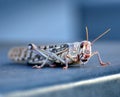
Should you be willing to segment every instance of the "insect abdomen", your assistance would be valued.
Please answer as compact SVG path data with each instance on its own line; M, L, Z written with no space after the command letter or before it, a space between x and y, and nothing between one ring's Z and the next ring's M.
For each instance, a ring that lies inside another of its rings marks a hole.
M27 48L23 47L15 47L17 48L13 48L9 51L8 56L10 59L16 62L24 62L28 59L25 57L29 56L27 55L31 53L27 53Z

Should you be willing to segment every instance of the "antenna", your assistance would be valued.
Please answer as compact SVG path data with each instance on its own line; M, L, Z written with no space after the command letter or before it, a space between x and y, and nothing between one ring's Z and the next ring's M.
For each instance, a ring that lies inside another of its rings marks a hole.
M88 42L88 29L86 25L86 39Z
M92 41L92 44L100 38L110 31L111 29L110 28L107 30L96 38Z

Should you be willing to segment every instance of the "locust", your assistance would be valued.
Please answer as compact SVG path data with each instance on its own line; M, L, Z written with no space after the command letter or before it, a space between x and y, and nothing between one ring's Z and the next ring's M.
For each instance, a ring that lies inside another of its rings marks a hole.
M31 67L39 69L45 66L45 65L49 65L50 67L54 67L58 64L59 64L64 68L62 69L66 69L72 64L83 64L83 65L87 63L92 56L97 55L98 59L99 62L101 66L105 66L111 64L108 62L103 62L101 58L100 53L97 51L92 52L92 47L95 42L100 38L110 31L111 30L110 28L104 32L96 38L91 42L88 38L88 29L86 26L86 40L80 41L82 42L66 43L51 45L41 45L39 46L32 43L28 44L28 46L24 47L15 47L10 50L8 54L9 58L15 62L19 63L23 63L32 64L34 65Z

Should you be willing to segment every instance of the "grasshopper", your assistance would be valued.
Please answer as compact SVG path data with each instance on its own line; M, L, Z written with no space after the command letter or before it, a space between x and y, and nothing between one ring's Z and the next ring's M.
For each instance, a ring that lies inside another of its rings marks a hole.
M38 69L44 67L46 64L50 66L51 67L55 67L57 63L63 66L63 69L67 69L69 65L76 63L81 64L86 64L92 56L97 55L99 62L101 66L105 66L111 63L108 62L104 63L101 59L100 55L98 51L92 52L92 47L95 41L96 41L104 35L110 31L110 29L106 30L106 31L96 38L91 42L88 39L88 29L86 26L86 40L79 42L70 43L66 43L55 45L50 45L38 46L32 43L30 45L29 43L27 47L19 47L13 48L10 50L8 55L10 59L16 62L32 64L34 65L33 68L37 68Z

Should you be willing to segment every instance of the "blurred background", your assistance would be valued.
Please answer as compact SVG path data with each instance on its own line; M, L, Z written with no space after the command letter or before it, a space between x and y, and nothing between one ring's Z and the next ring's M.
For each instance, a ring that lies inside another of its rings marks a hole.
M89 30L89 39L92 40L100 34L109 28L111 28L111 30L109 34L108 34L103 38L98 41L106 40L104 41L112 40L116 41L120 40L119 30L120 16L120 1L118 0L102 0L98 1L94 0L0 0L0 44L5 44L16 43L14 44L21 43L27 43L31 42L38 43L52 43L71 42L80 41L84 39L85 39L85 26L88 26Z

